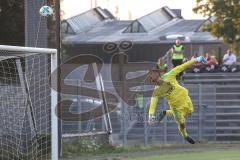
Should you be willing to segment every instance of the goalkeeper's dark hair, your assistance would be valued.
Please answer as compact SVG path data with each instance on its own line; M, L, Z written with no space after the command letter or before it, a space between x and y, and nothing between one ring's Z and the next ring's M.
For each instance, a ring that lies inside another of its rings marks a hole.
M157 72L160 76L161 74L161 70L157 68L152 68L154 69L149 70L145 79L144 82L148 81L150 76L153 72Z

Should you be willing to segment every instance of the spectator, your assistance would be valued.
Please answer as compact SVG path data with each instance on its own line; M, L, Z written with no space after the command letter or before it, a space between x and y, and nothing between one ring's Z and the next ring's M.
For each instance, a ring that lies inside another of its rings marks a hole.
M211 56L207 62L207 65L205 69L207 72L213 72L217 71L218 65L219 64L215 56Z
M206 62L210 65L218 65L219 64L215 56L211 56L209 60Z
M139 110L143 109L144 105L144 100L143 93L137 93L136 96L137 108L141 109Z
M181 43L179 39L177 39L171 49L172 57L172 61L173 67L175 67L179 65L183 64L184 56L184 47L185 46L181 45ZM181 73L177 76L177 79L181 80L182 82L183 78L183 72Z
M223 60L223 66L221 66L221 71L224 72L233 72L237 71L237 67L235 66L236 62L236 57L234 53L233 54L231 50L227 50L227 53L224 55Z
M172 63L174 67L175 67L182 64L183 63L184 55L184 47L185 46L181 45L181 43L179 39L177 39L174 45L173 45L171 49L172 55Z
M224 55L223 60L223 64L226 65L231 66L229 65L234 65L236 62L236 57L234 53L233 54L231 50L227 50L227 53Z
M208 61L209 61L211 57L210 57L208 53L206 51L204 58Z

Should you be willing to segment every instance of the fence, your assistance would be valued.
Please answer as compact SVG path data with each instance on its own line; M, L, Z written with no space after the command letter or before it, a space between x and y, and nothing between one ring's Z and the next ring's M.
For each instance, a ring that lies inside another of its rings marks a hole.
M137 87L129 87L128 81L124 84L119 82L104 81L104 85L106 93L111 93L112 96L107 96L110 105L110 117L113 130L112 137L114 144L119 144L124 146L134 144L142 144L146 145L154 143L162 144L165 143L185 143L183 139L180 135L175 121L169 117L166 117L162 122L158 122L152 126L147 125L148 108L151 94L146 95L143 91L150 91L147 93L152 93L153 86L149 86L140 84L133 84ZM86 95L86 90L83 92L80 91L87 88L92 89L96 89L95 83L88 83L77 80L68 79L64 81L67 84L75 86L75 95L63 94L62 96L62 100L72 100L71 106L61 112L70 112L74 115L79 115L78 119L70 119L62 120L62 133L64 138L73 135L80 135L84 133L90 133L105 131L105 125L104 118L99 110L95 109L102 104L101 99L93 98ZM187 129L190 135L195 139L201 141L216 141L216 87L213 85L200 85L184 85L188 89L196 111L191 115L193 116L187 118ZM158 104L157 112L161 109L167 109L168 107L165 100L161 99Z

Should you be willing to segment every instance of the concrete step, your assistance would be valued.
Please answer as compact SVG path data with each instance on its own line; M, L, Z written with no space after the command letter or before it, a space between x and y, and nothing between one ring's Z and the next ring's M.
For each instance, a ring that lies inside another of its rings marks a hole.
M232 98L232 96L234 97L238 97L234 99L240 98L240 92L236 90L236 92L232 92L227 90L227 87L224 91L226 92L219 92L221 93L217 92L216 94L216 98L218 98L222 99L222 96L224 99L224 97L228 98ZM214 93L210 92L205 92L200 95L202 96L206 96L206 98L209 96L213 96ZM198 95L199 97L199 93L197 92L190 92L190 96L196 98L197 98Z
M216 126L219 127L236 127L240 126L240 122L234 121L227 121L223 122L224 121L220 122L216 122Z
M214 115L219 116L227 116L225 117L234 116L240 116L240 113L232 112L230 113L205 113L206 116L216 116ZM218 117L217 119L219 119Z
M215 115L209 115L210 117L215 116L216 116L216 119L219 120L236 120L240 121L240 114L238 113L218 113Z
M206 99L202 98L202 104L204 105L211 106L209 107L214 106L215 102L217 106L225 106L223 105L228 106L235 106L240 105L240 99L215 99L217 100L208 97L208 99ZM198 103L198 100L194 99L192 100L195 105Z
M229 91L228 94L226 90L226 93L216 93L216 99L221 99L222 100L227 99L225 100L232 99L240 99L240 92L234 92L236 93Z
M222 133L218 133L217 136L220 137L230 136L233 137L239 137L240 139L240 135L238 134L234 134L228 133L230 134Z
M221 79L227 78L227 79L231 77L232 78L240 78L240 72L236 72L238 73L198 73L200 74L192 73L188 73L184 74L184 79L196 79L194 78L201 79L216 79L223 78Z
M228 105L226 106L231 105L237 106L235 105L240 105L240 99L216 99L216 105Z
M236 107L236 109L240 108L240 106L238 105L218 105L217 104L216 109L235 109Z
M186 80L214 80L219 79L217 80L221 79L219 80L235 79L240 79L240 76L232 76L220 77L216 76L218 77L209 76L203 77L199 76L185 77L185 75L183 79Z
M240 108L217 108L216 111L216 113L240 113Z
M237 85L220 85L222 86L218 85L216 87L216 91L218 94L221 93L235 93L233 94L238 93L240 92L240 85L239 84Z
M240 78L233 78L235 79L231 78L227 78L229 79L185 79L184 82L186 84L199 84L197 83L206 84L229 84L227 85L232 84L240 84Z
M225 142L226 140L226 142L233 141L240 141L240 137L239 134L237 134L234 136L228 134L226 135L222 134L224 135L219 134L221 135L217 134L216 140L219 141Z
M212 122L221 123L232 123L230 122L236 123L240 123L240 118L238 119L220 119L214 120L216 119L210 120L208 120L208 122Z
M221 131L219 130L226 131L228 130L233 131L238 131L240 134L240 126L234 126L236 127L230 126L217 126L216 129L217 130Z

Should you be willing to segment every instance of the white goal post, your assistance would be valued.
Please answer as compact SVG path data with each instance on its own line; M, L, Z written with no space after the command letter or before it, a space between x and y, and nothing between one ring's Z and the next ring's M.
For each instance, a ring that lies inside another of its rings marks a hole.
M58 119L56 113L56 108L58 101L58 92L50 87L57 84L57 77L52 78L49 83L49 77L57 68L57 63L58 57L56 49L25 47L0 45L0 120L1 118L0 125L1 125L0 132L0 159L10 160L11 159L23 159L30 160L47 159L58 160Z

